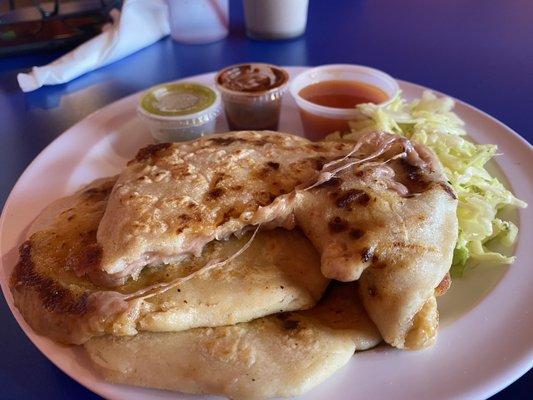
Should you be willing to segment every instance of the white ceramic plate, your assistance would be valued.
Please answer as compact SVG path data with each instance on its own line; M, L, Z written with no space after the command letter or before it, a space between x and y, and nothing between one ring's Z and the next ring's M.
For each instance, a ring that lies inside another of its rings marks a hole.
M533 314L528 311L533 302L533 269L530 264L533 254L530 239L533 235L533 220L530 210L522 210L511 217L520 225L520 235L516 249L517 261L512 267L480 267L464 279L455 281L453 287L440 301L441 325L437 344L431 349L415 352L399 351L385 346L369 351L356 354L347 366L306 395L305 399L368 399L372 398L389 399L477 399L486 398L508 385L533 366ZM93 372L81 349L64 347L34 333L15 308L7 282L18 257L17 248L25 237L26 228L47 204L76 190L79 186L99 177L116 174L142 145L152 142L148 132L135 113L138 93L115 102L92 114L72 127L50 144L31 164L20 178L7 200L0 222L0 251L2 255L1 285L10 308L18 322L32 342L60 369L86 387L108 399L197 399L199 397L106 383ZM506 126L471 106L458 102L456 111L464 119L473 140L483 143L496 143L503 154L497 161L500 171L504 171L507 182L518 197L533 205L532 185L529 173L533 172L533 152L531 146ZM294 101L287 95L284 99L280 130L295 133L302 131ZM424 88L407 82L399 82L406 98L419 97ZM204 74L189 79L209 84L213 81L213 74ZM217 123L217 131L227 130L222 116ZM293 77L304 68L288 68ZM493 170L503 178L497 167Z

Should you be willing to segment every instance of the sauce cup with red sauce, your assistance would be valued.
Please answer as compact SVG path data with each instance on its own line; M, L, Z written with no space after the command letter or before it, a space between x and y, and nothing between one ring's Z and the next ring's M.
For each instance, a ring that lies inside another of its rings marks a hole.
M313 140L320 140L329 134L338 131L349 131L349 121L362 117L356 108L357 104L370 103L384 105L388 104L396 97L400 90L396 80L384 72L365 66L337 64L313 68L302 73L295 78L290 87L290 91L298 106L306 138Z

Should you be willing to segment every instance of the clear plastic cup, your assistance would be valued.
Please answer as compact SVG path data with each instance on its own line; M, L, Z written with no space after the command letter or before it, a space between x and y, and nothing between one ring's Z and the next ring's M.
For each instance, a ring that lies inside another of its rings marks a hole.
M216 90L204 85L192 82L184 82L159 85L150 89L143 94L137 109L138 114L148 125L155 142L168 142L183 141L195 139L205 134L214 133L216 120L220 110L220 95Z
M214 42L223 39L228 35L229 19L229 0L167 0L169 8L169 19L172 38L177 42L193 44L201 44Z
M362 116L356 108L335 108L316 104L303 98L299 93L305 88L316 83L326 81L353 81L375 86L386 94L387 100L378 104L385 105L391 102L400 91L398 84L394 78L379 70L364 66L344 64L337 64L333 65L326 65L310 69L302 73L292 80L290 91L298 106L306 138L318 140L335 131L344 131L349 130L349 121L358 119Z
M258 63L250 63L231 66L219 72L215 79L216 85L221 94L226 117L230 130L278 130L282 96L287 90L289 75L285 70L274 65Z

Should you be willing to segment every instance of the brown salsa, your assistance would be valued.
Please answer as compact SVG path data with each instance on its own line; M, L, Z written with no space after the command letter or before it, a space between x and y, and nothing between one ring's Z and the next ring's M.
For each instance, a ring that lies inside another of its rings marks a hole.
M218 84L232 91L241 92L254 93L267 91L283 84L288 80L287 74L282 70L272 66L261 64L245 64L231 67L221 72L216 80Z
M222 95L227 122L231 130L276 130L278 126L281 104L281 99L287 85L289 76L285 70L272 65L259 63L257 64L245 64L229 67L219 73L216 78L216 83Z

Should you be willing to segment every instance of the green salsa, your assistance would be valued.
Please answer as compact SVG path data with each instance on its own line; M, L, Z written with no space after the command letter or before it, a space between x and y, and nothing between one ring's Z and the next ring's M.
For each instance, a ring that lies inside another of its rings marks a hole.
M201 84L191 83L176 83L172 84L167 84L155 87L143 95L140 105L146 111L152 114L163 116L183 116L199 112L213 105L216 99L216 93L210 88Z

